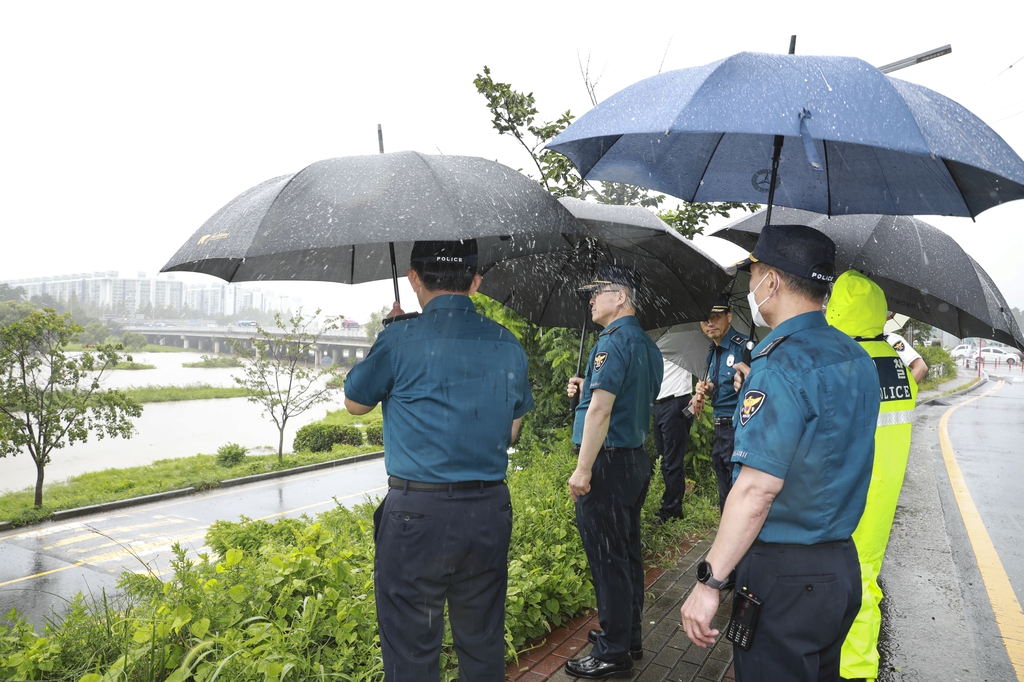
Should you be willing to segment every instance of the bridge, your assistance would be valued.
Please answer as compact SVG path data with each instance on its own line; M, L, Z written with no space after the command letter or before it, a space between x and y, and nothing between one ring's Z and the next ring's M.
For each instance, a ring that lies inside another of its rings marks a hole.
M154 324L124 326L123 330L143 334L151 344L215 352L231 352L233 343L246 343L249 347L257 333L256 326L198 324L181 324L175 325L159 322ZM315 347L315 364L319 366L324 357L330 357L333 365L344 363L352 364L363 358L371 345L364 334L358 330L337 329L322 333ZM271 337L281 337L283 333L267 329Z

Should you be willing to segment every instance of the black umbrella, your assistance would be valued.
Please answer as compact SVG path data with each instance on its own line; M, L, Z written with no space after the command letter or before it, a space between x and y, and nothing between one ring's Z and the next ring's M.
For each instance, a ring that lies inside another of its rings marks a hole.
M772 220L777 223L795 223L808 225L828 235L836 244L837 273L853 268L871 277L885 292L890 309L939 328L958 337L983 337L1024 348L1024 338L1005 300L986 272L946 233L916 218L908 216L854 215L828 217L820 214L788 208L776 207ZM712 234L732 242L748 250L753 250L765 221L765 212L761 211L733 222Z
M641 274L645 283L638 295L638 318L643 329L652 329L706 318L717 296L728 284L731 276L711 258L646 209L634 206L615 206L564 198L559 200L586 228L586 232L566 236L577 248L534 253L527 256L497 261L485 271L480 291L510 308L541 327L575 327L589 317L589 301L578 294L576 289L590 282L599 264L614 264L635 267Z
M199 271L231 282L269 280L306 280L357 283L397 277L396 262L407 265L414 240L477 238L481 265L538 251L572 248L563 234L581 233L585 228L533 180L505 166L482 158L399 153L337 158L319 161L294 174L274 178L248 190L224 206L192 236L160 271Z

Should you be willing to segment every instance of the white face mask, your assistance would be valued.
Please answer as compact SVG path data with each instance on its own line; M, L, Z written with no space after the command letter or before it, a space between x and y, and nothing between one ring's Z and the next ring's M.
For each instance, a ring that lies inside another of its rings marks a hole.
M760 310L760 306L767 302L776 292L772 292L765 300L758 304L755 299L755 292L768 276L768 272L755 287L747 294L747 300L751 311L752 319L755 325L765 327L769 326L763 317Z

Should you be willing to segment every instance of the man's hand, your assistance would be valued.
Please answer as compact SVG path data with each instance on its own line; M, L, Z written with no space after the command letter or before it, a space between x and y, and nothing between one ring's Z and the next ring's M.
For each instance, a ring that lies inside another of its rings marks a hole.
M405 314L398 301L395 301L391 310L385 317L385 319Z
M578 466L571 476L568 482L571 497L575 503L579 498L589 493L591 488L590 483L593 472L589 469L583 469Z
M573 377L569 379L567 387L567 394L570 399L577 394L577 392L581 391L583 380L581 377Z
M681 609L681 622L687 636L695 645L704 648L714 643L719 631L711 628L710 623L720 604L720 592L702 583L697 582Z
M733 367L735 372L733 379L734 390L738 393L741 389L743 382L750 371L750 367L746 364L742 362L736 362Z

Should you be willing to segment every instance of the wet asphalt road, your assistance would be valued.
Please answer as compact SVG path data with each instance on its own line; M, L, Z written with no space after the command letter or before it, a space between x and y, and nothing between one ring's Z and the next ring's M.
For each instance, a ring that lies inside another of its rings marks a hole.
M882 658L879 680L889 682L940 680L944 682L1018 680L995 616L964 521L955 498L940 446L939 425L941 417L954 406L999 387L996 391L963 405L950 415L948 426L949 441L967 487L1018 600L1024 593L1024 546L1021 526L1024 522L1024 378L1019 372L1011 374L990 373L990 381L975 391L917 409L910 460L880 580L886 596L882 603L884 618L880 647ZM1012 601L1014 595L999 595L1000 602ZM1010 648L1021 646L1009 638Z
M382 497L387 490L383 458L344 466L199 494L0 534L0 617L15 607L39 627L55 608L59 613L71 595L80 592L97 597L115 591L118 576L124 571L144 572L150 570L164 576L170 571L171 546L178 541L193 557L206 550L204 539L207 528L216 520L236 520L241 516L270 520L287 516L314 515L333 507L336 501L349 506L363 501L368 497Z

